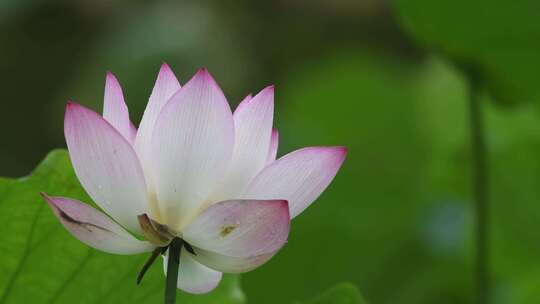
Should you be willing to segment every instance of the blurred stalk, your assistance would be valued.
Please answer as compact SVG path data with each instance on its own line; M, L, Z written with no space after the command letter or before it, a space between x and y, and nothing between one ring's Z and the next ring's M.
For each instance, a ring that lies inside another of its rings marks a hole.
M489 224L488 219L489 212L488 181L487 153L484 132L484 123L481 100L480 99L480 83L479 79L474 71L469 71L469 95L471 143L473 158L473 182L475 206L475 217L476 255L475 260L476 268L475 275L477 304L489 304L489 263L488 242L489 238L488 229Z

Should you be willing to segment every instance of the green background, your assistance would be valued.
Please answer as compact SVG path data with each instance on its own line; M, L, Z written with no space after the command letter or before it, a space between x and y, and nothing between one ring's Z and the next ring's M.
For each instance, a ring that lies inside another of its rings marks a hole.
M241 276L227 276L217 291L202 297L181 296L178 303L363 303L354 286L370 304L474 303L474 228L467 70L480 77L482 109L485 117L489 172L490 222L489 254L492 303L537 303L540 296L540 91L540 4L536 1L475 1L383 0L213 1L75 1L6 0L0 2L0 177L0 231L0 303L161 303L163 278L160 267L153 267L141 286L134 286L135 276L146 256L122 257L97 252L75 241L54 218L38 196L39 191L90 201L76 180L64 151L51 153L29 178L12 179L29 175L51 150L65 147L63 136L63 109L68 98L101 111L105 72L111 69L122 83L133 122L139 122L161 61L169 62L183 83L200 67L207 67L220 84L233 107L248 93L255 93L268 84L276 84L276 126L280 131L279 155L307 145L343 145L349 148L348 158L334 182L316 202L293 222L288 244L267 265Z

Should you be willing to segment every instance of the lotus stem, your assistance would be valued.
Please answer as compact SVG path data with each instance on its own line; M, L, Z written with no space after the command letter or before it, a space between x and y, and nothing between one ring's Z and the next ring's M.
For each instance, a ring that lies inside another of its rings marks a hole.
M166 277L165 300L165 304L176 304L177 285L179 268L180 257L181 251L183 244L183 240L179 238L174 238L169 246L167 269Z

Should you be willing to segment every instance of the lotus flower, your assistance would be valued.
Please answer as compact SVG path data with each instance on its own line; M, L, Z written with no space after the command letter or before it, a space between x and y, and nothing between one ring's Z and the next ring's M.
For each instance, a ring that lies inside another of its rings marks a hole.
M269 85L254 97L247 96L233 113L222 91L207 70L202 69L182 87L169 67L163 63L138 130L131 123L121 88L116 78L109 72L106 77L103 116L72 101L67 104L65 116L65 136L73 167L82 185L94 201L107 215L85 204L73 199L43 195L54 213L66 229L83 243L102 251L115 254L136 254L153 251L163 253L173 238L183 239L178 278L178 288L190 293L205 293L215 289L222 277L222 273L240 273L249 271L268 261L286 243L291 219L298 215L315 200L333 179L345 158L346 150L342 147L313 147L297 150L276 160L278 145L278 132L272 129L274 100L274 87Z

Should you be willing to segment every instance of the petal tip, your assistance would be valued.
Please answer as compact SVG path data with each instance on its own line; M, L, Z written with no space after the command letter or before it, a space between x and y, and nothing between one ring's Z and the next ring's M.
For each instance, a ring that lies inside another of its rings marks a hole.
M338 148L338 150L340 153L342 161L345 159L348 153L348 148L343 146L342 146Z
M333 154L333 158L335 159L335 162L338 167L343 163L346 158L348 152L348 148L344 146L336 146L334 147L328 147L329 152Z
M107 71L106 74L106 86L110 86L112 88L121 90L119 81L115 74L114 75L111 71Z
M339 151L340 155L341 154L344 158L348 152L348 148L344 146L338 146L334 148L338 151Z
M65 110L64 123L66 123L69 117L73 116L71 115L76 115L75 113L79 110L84 109L82 108L84 107L79 104L70 100L66 103Z
M203 67L199 69L198 70L196 74L196 76L203 77L209 77L210 75L210 74L207 68L205 67Z
M85 107L78 103L71 100L68 100L67 104L66 102L66 109L81 109L85 108Z
M214 78L210 73L206 67L204 67L199 69L193 78L194 79L198 79L205 82L209 82L213 83L217 85L217 84Z
M152 95L157 92L158 93L167 95L166 99L180 88L180 85L172 69L166 62L162 62L156 80L154 87L152 91ZM168 93L172 88L173 92Z
M56 213L57 211L57 204L56 204L54 199L50 196L44 192L39 192L40 196L44 199L45 203Z
M273 93L275 89L275 85L273 84L271 85L269 85L262 90L264 91L268 91Z
M215 81L214 79L209 72L207 68L203 67L205 68L202 68L198 69L194 76L187 82L189 83L193 82L196 83L205 83L209 82L211 83L215 83Z
M253 97L251 93L249 94L240 102L235 111L236 112L247 106L257 104L261 105L269 106L273 107L274 97L274 87L275 86L271 85L264 88L260 91Z
M45 201L48 204L50 204L50 199L49 195L44 192L40 191L39 194Z
M171 68L169 64L163 61L160 67L160 72L173 73Z
M268 86L267 86L260 91L258 95L260 95L268 98L269 99L270 99L270 97L273 102L274 89L275 89L274 85L270 85Z
M226 99L224 94L214 77L210 73L207 68L200 68L197 72L186 84L184 87L189 87L196 88L199 90L203 89L204 90L208 90L212 91L220 97L221 101L224 101L227 105L227 107L230 107ZM181 92L183 90L178 90L177 94Z
M81 113L87 112L91 111L91 110L83 106L82 105L72 101L68 101L66 104L65 113L65 120L64 122L66 123L68 118L73 116L74 115L78 115Z
M106 85L113 86L118 86L119 84L119 82L116 76L110 71L106 71Z
M348 152L348 149L344 146L322 146L318 147L314 147L306 148L316 153L322 153L331 156L337 160L342 161L346 156Z

